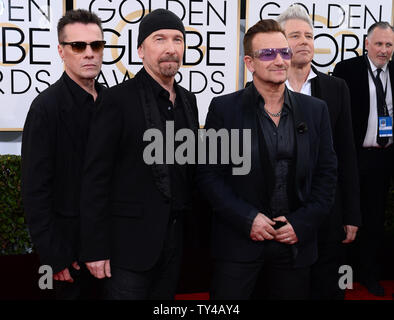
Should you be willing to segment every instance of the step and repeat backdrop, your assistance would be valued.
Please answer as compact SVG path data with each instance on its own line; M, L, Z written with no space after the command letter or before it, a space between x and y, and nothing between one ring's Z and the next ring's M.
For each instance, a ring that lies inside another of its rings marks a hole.
M393 0L327 0L323 1L311 0L305 0L301 2L297 2L290 0L269 1L251 0L246 0L246 30L258 21L262 19L274 19L291 5L294 3L301 5L306 9L311 18L313 23L315 52L313 63L319 71L328 73L332 72L334 67L337 62L354 57L358 55L362 55L365 50L365 38L369 26L378 21L386 21L392 23L392 14ZM250 81L252 77L249 71L245 67L245 81Z
M170 10L179 16L185 25L186 33L186 48L182 67L175 80L185 88L196 94L199 111L200 123L204 123L209 103L214 96L219 95L237 90L239 46L239 32L240 0L203 0L195 1L161 0L118 1L74 0L74 8L84 8L97 13L103 22L104 38L107 42L107 47L104 52L104 65L98 80L109 87L134 76L143 65L137 54L137 40L139 23L146 13L158 8L164 8Z
M4 130L20 130L23 126L30 104L35 97L61 76L63 69L61 60L57 53L57 22L65 12L65 0L17 0L0 0L0 127Z
M165 8L171 10L181 18L186 28L186 48L182 67L176 77L176 81L187 89L196 94L199 109L200 123L204 124L209 104L213 97L238 90L239 70L243 67L239 65L240 49L240 16L241 0L73 0L72 8L83 8L96 12L103 21L104 38L107 42L104 52L103 68L98 77L99 82L109 87L133 77L143 65L137 54L138 26L144 15L157 8ZM21 131L29 108L33 99L61 76L63 66L57 52L57 22L66 10L66 0L0 0L0 131ZM299 4L304 6L313 20L315 39L315 57L313 63L321 71L330 72L338 61L362 54L364 50L364 41L368 27L376 21L392 21L393 0L343 0L321 1L306 0ZM297 2L289 0L268 1L254 0L246 0L246 30L260 19L274 18L290 5ZM245 74L245 80L251 80L251 74Z
M180 17L186 27L186 48L182 67L176 77L178 83L196 94L199 110L200 124L204 123L209 103L214 96L232 92L238 89L240 13L240 0L200 0L196 1L162 0L74 0L73 7L87 9L97 13L103 22L104 38L107 42L104 52L102 72L98 75L98 81L109 87L133 77L143 65L137 54L137 40L139 23L146 14L157 8L165 8L171 10ZM0 48L0 128L11 130L21 130L30 104L36 95L58 79L64 69L57 52L56 24L64 11L64 2L57 0L0 0L1 11L0 18L1 35Z

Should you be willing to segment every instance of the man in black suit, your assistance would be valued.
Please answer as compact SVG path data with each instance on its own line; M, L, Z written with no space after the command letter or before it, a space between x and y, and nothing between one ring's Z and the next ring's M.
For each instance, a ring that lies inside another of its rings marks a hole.
M314 53L314 42L312 21L304 8L299 5L292 5L276 18L284 30L293 54L286 83L290 90L302 93L322 99L327 103L330 118L334 147L338 160L338 178L334 206L329 215L319 229L318 236L318 260L312 265L311 282L311 297L315 299L344 299L344 291L339 287L338 283L340 275L339 270L340 266L345 264L343 243L347 244L353 242L361 222L358 175L350 111L350 96L348 88L344 80L329 76L316 70L311 64Z
M317 246L316 233L318 227L328 214L334 199L336 179L336 157L333 149L328 111L325 102L315 98L291 92L285 86L291 53L283 31L276 21L269 19L260 21L250 28L244 38L245 62L249 71L253 73L253 83L244 89L212 100L206 120L206 129L239 129L241 138L243 154L251 150L251 171L242 175L233 175L231 168L235 163L199 166L198 185L213 207L212 245L215 262L211 293L212 299L250 299L259 273L265 274L264 289L267 297L275 299L305 299L309 297L309 283L310 265L317 260ZM248 133L250 129L251 141L245 139ZM239 141L232 141L231 148ZM276 229L281 222L285 224Z
M393 29L388 22L378 22L369 27L365 44L368 54L343 61L336 65L333 74L345 80L350 90L351 98L351 111L355 143L359 170L361 207L363 226L360 230L360 279L370 292L379 296L384 295L384 289L379 283L379 250L381 246L384 229L384 219L385 205L390 184L391 177L393 170L393 143L392 130L384 130L383 124L392 123L393 111L393 102L394 66L390 60L393 52L394 36Z
M102 88L95 79L101 69L104 45L101 21L96 15L84 10L69 11L58 21L58 52L64 63L65 70L61 78L38 96L32 103L25 122L22 141L22 190L24 206L31 236L40 257L41 263L52 267L54 274L56 293L58 298L71 299L86 296L82 289L91 276L84 266L79 267L80 227L80 212L79 208L81 179L89 130L90 120Z
M104 96L98 112L92 124L83 182L81 207L82 213L82 257L92 274L99 278L106 277L107 299L174 299L181 259L183 220L190 211L194 165L187 163L181 166L166 155L162 161L151 161L147 155L149 147L148 128L164 136L163 141L175 142L168 129L172 126L174 132L186 128L196 132L198 128L198 114L195 96L177 84L174 79L182 61L185 48L185 30L182 22L172 11L157 9L145 16L139 25L138 52L144 67L131 79L108 90ZM180 143L176 140L174 148Z

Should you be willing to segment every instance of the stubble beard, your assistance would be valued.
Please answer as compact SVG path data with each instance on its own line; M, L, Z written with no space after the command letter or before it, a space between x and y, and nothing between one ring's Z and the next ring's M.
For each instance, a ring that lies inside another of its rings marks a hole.
M176 56L168 56L161 58L159 61L159 69L161 74L166 77L174 77L177 73L180 67L180 59ZM162 64L166 62L174 62L177 64L172 63L164 65Z

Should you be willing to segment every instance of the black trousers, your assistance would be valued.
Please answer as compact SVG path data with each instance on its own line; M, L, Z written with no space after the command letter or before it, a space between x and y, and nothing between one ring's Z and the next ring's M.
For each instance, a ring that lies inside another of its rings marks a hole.
M230 300L261 299L276 299L280 300L295 299L309 299L309 290L310 268L293 268L293 254L290 246L274 241L265 241L264 243L264 251L261 257L255 261L247 262L215 261L210 296L212 300Z
M369 279L378 280L380 275L381 262L380 257L380 250L383 238L384 230L384 221L386 202L391 180L393 165L393 144L389 148L383 149L373 148L369 149L364 148L359 151L360 189L362 220L362 225L360 229L359 263L360 275L361 279Z
M339 279L343 275L339 273L339 268L346 263L345 247L339 240L337 241L319 241L318 246L318 259L311 267L311 299L318 300L324 299L325 300L343 300L345 296L345 292L339 286Z
M173 300L176 292L180 270L180 266L182 254L183 225L181 219L170 219L167 230L167 234L162 252L158 261L151 270L143 271L135 271L121 268L111 265L111 273L112 277L105 280L105 298L109 300Z
M73 283L62 281L58 281L54 280L54 284L55 298L58 300L94 300L103 298L103 280L98 279L91 275L83 262L79 263L80 270L76 270L71 266L68 267L70 274L74 281Z

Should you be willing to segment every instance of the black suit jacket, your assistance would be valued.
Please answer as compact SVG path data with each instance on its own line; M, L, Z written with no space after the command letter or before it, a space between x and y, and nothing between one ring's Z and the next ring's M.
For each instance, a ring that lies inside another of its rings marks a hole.
M52 266L54 274L71 265L74 261L78 260L80 231L79 218L80 187L84 158L84 150L78 118L77 106L65 81L66 74L63 75L59 80L36 97L32 103L25 122L22 140L22 193L25 212L31 236L40 257L41 263Z
M143 158L144 149L150 142L142 140L146 129L155 128L165 131L156 102L149 90L150 84L146 77L146 70L141 70L135 77L106 91L96 116L91 125L90 139L88 144L81 199L82 223L82 238L81 261L96 261L110 258L112 265L136 271L149 270L158 259L165 239L170 212L171 193L168 165L147 165ZM198 128L198 114L195 96L179 86L180 96L189 128L195 132Z
M209 165L199 166L197 178L201 191L210 202L214 210L212 235L213 241L213 254L215 258L233 261L251 261L259 257L263 249L262 242L255 242L250 239L250 229L257 212L265 212L269 211L270 195L274 185L272 168L264 141L258 139L257 106L253 98L253 85L244 89L212 100L206 120L205 129L251 129L252 140L251 155L251 171L246 175L232 175L231 165ZM318 99L297 93L289 93L293 106L294 123L296 140L296 169L293 177L297 201L287 218L292 225L300 241L294 246L296 257L295 266L304 266L312 264L317 259L317 246L316 235L318 227L330 211L334 198L336 179L336 156L333 149L329 119L326 103Z
M366 134L368 124L368 120L370 108L369 83L368 76L368 65L364 55L339 62L334 68L333 75L345 80L349 88L351 97L351 111L355 142L356 148L361 148ZM394 83L394 66L391 60L388 64L390 77L390 81L393 86Z
M312 96L322 99L327 103L332 132L334 149L336 153L338 161L338 179L336 196L333 209L327 220L323 224L319 232L319 240L326 242L334 240L343 240L345 235L343 229L343 225L348 225L361 226L361 221L357 160L355 148L354 144L350 106L350 97L349 90L345 81L339 78L322 73L311 67L317 76L311 80L311 86Z

